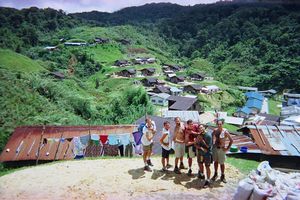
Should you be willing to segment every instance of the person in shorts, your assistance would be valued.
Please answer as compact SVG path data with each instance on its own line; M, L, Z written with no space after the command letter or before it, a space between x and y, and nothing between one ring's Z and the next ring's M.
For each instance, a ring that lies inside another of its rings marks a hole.
M141 139L141 140L143 147L143 160L145 165L144 170L147 171L151 171L150 166L153 166L152 161L151 163L150 157L152 153L153 141L154 136L156 132L156 128L155 124L150 118L146 118L146 124L143 128L143 135Z
M181 174L180 169L184 169L183 159L185 151L185 146L184 125L181 121L179 117L176 117L175 120L176 125L174 131L174 135L173 139L174 143L175 159L175 165L174 172L177 174ZM178 162L180 159L180 165L178 169Z
M194 124L192 120L188 120L185 129L185 142L187 154L189 170L188 171L188 175L192 175L192 161L196 156L196 149L194 145L195 144L195 140L200 131L199 130L199 126L198 124Z
M202 125L199 126L200 132L196 139L195 146L197 150L197 160L199 168L198 177L198 178L203 179L205 179L204 172L204 166L202 165L205 165L206 173L207 178L205 182L205 186L209 185L211 181L210 180L211 171L210 169L210 165L212 162L212 151L211 153L212 147L212 136L210 133L206 132L205 127Z
M162 149L162 160L161 158L162 166L163 166L162 171L165 172L167 171L167 165L169 162L169 156L171 147L170 138L170 124L167 120L166 122L165 120L164 125L162 132L162 138L161 136L160 141Z
M221 171L221 181L225 183L227 182L225 178L225 165L226 153L230 148L233 142L233 141L227 129L223 128L224 120L222 119L218 119L217 122L217 128L213 130L212 136L214 140L213 150L214 170L214 175L212 178L213 181L216 180L216 179L218 175L217 173L218 169L218 165L220 165ZM225 146L226 140L229 140L229 143L227 147Z

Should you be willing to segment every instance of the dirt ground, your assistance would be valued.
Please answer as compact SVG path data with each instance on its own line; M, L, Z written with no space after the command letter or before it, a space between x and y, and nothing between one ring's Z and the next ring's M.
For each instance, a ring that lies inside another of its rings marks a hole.
M188 199L231 199L233 195L238 182L244 176L233 166L227 165L226 172L227 184L222 183L218 180L209 188L202 188L203 183L195 175L191 177L187 176L187 170L182 170L183 174L179 175L172 172L164 173L160 172L161 167L160 158L152 158L154 165L152 172L144 172L142 159L126 159L105 159L91 160L69 161L55 163L28 168L0 177L0 196L2 200L7 199L103 199L107 199L111 200L120 199L124 200L129 199ZM193 173L197 173L197 167L195 162L193 165ZM171 159L172 165L175 159Z

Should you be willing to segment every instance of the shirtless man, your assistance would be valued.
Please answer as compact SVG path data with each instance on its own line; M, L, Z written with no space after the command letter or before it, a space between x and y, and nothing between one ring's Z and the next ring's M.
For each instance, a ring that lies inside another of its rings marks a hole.
M174 143L175 159L175 165L174 172L177 174L181 174L180 169L184 169L183 161L183 157L185 152L185 143L184 130L184 126L179 117L176 117L175 120L176 125L174 131L174 135L173 139ZM178 162L180 158L180 166L178 169Z
M187 153L189 169L188 171L188 175L192 175L192 171L191 166L192 168L192 159L196 157L196 147L194 146L196 141L195 140L197 136L200 132L199 130L199 126L198 124L194 124L192 120L188 120L187 122L187 126L185 128L185 141Z
M218 127L213 131L212 136L214 139L213 151L214 169L214 175L212 178L213 181L216 180L216 179L218 175L217 173L218 169L218 165L220 164L221 170L221 181L225 183L227 182L225 178L225 173L224 175L225 169L225 164L226 153L230 148L233 142L233 141L228 131L224 128L223 127L224 120L220 119L217 120L217 125ZM226 148L225 145L226 139L229 139L229 144Z

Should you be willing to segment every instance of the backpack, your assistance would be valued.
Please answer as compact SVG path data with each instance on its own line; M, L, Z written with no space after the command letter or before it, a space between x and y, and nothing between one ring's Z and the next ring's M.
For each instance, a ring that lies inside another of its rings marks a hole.
M138 128L138 132L142 133L143 135L143 128L145 127L146 123L141 123Z

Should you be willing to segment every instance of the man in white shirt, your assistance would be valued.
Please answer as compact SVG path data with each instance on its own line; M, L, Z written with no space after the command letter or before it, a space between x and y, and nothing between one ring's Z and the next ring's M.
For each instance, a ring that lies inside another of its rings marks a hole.
M163 166L162 171L165 172L167 171L167 165L165 165L169 163L169 156L171 147L170 140L170 123L167 121L164 122L164 127L162 131L162 136L160 140L160 141L162 148L162 160L161 158L162 166Z
M141 139L141 140L143 147L143 160L145 165L144 170L147 171L151 171L150 167L148 166L153 166L152 161L151 163L150 157L152 153L153 142L153 138L156 132L156 128L155 124L150 118L146 118L146 124L143 128L143 135Z

